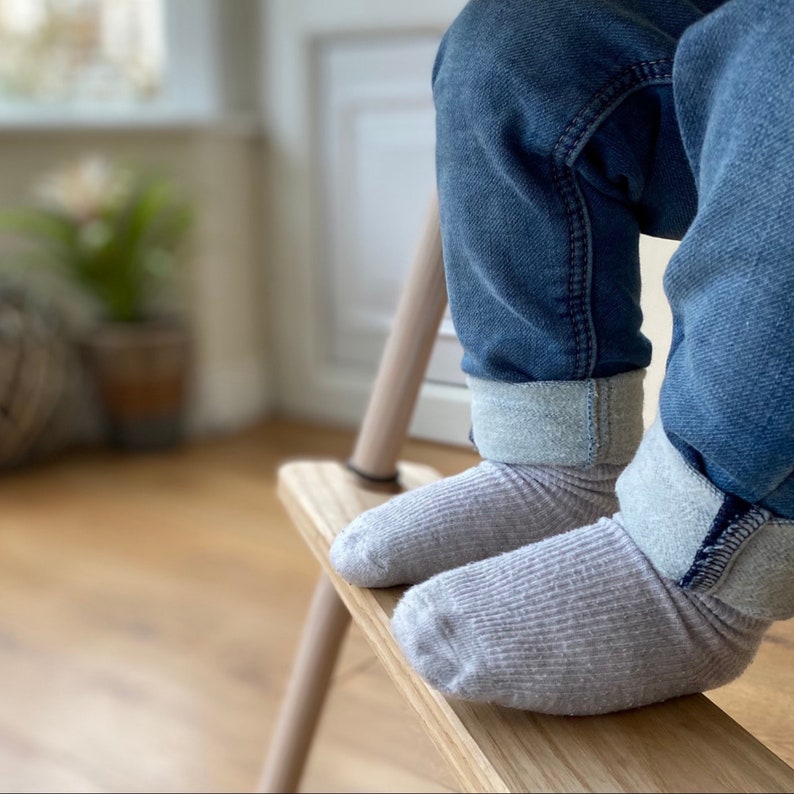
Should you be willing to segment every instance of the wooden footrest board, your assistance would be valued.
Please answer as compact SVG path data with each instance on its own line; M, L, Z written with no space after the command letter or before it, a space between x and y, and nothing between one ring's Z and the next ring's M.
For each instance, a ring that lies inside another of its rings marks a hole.
M328 562L328 548L335 535L359 513L386 500L390 494L362 489L356 477L337 461L298 461L285 464L279 472L279 493L286 508L388 673L422 720L429 735L460 781L462 790L476 792L794 792L794 771L703 695L691 696L628 712L596 717L556 717L448 699L426 685L408 666L390 632L390 617L402 589L369 590L351 586L338 576ZM427 466L405 463L400 466L402 486L409 489L437 479L439 475Z

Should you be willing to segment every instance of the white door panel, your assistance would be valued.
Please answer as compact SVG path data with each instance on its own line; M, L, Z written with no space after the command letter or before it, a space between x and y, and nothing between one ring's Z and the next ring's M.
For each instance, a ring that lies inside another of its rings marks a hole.
M434 117L430 85L432 65L440 36L464 4L463 0L403 0L398 4L360 0L267 0L262 31L265 52L262 106L267 125L269 210L265 256L271 288L268 301L277 367L278 402L287 413L353 425L360 422L400 289L410 264L434 181ZM466 445L469 426L469 398L460 369L461 349L447 315L440 332L412 426L413 435ZM661 288L661 271L674 246L644 238L642 248L647 288L642 300L647 320L644 328L657 350L647 382L646 422L653 418L669 337L669 315Z
M357 423L361 417L402 286L411 263L434 186L434 113L431 88L432 67L441 34L464 2L402 3L399 8L371 2L318 3L277 0L268 3L264 31L267 51L265 109L268 126L271 209L266 255L273 275L271 296L281 409L290 413L344 423ZM449 320L444 321L412 426L413 435L467 445L470 407L460 366L461 350Z

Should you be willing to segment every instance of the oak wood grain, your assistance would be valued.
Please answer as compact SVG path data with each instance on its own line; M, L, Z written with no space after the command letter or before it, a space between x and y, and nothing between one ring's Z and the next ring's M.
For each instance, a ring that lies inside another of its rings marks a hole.
M360 512L387 499L388 495L365 490L351 473L336 461L303 461L282 466L279 476L279 495L383 665L425 725L431 739L452 768L463 790L514 792L609 791L632 792L659 791L791 791L794 787L794 771L704 696L697 695L630 712L590 718L560 718L447 699L428 686L408 667L389 629L390 616L400 596L401 589L369 590L350 586L338 576L328 562L328 548L336 534ZM405 489L434 480L436 473L425 466L402 463L399 470Z
M236 792L253 790L270 737L305 614L318 574L318 565L276 497L276 470L287 459L317 456L346 459L354 442L354 431L276 419L226 439L209 440L159 455L121 455L99 449L75 450L51 462L0 476L0 792ZM445 792L459 790L454 777L355 625L348 635L300 790L311 792ZM779 756L794 765L794 620L772 626L754 663L740 679L708 695ZM446 476L478 461L469 450L409 440L400 456L426 462ZM648 743L667 741L665 736L649 736Z

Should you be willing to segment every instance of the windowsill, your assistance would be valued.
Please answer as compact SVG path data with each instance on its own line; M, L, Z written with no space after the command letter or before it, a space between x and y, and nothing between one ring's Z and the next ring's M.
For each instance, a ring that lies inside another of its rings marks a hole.
M0 119L0 134L76 134L90 132L184 132L203 131L248 137L260 134L263 128L263 121L253 113L205 114L161 111L151 112L123 112L113 113L85 112L71 114L56 112L22 112Z

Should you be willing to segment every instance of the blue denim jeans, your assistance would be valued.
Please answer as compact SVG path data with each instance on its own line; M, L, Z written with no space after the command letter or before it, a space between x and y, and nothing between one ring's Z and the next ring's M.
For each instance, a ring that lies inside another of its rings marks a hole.
M639 525L634 535L662 570L689 586L714 590L739 550L772 533L794 613L794 445L794 85L794 2L781 0L472 0L445 34L432 77L437 114L437 174L449 299L472 390L472 436L483 456L507 461L585 465L601 461L632 462L619 491L622 511ZM651 357L650 342L641 334L639 233L682 240L665 274L665 290L673 312L674 332L659 408L659 423L641 443L641 376ZM672 532L659 524L672 519L671 501L691 514L691 525L659 551L647 537Z

